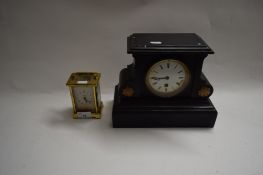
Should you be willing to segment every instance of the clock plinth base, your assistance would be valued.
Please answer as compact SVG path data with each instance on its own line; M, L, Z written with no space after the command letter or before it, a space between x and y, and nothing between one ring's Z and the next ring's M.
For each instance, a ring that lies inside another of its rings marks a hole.
M217 116L217 112L211 101L208 99L163 99L156 99L128 98L124 100L119 101L119 93L116 85L115 90L113 109L112 116L113 128L141 128L174 127L194 127L211 128L214 126Z

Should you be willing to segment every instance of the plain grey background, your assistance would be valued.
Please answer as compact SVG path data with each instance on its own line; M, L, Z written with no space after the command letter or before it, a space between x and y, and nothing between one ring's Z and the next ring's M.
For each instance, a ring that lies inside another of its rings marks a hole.
M0 5L0 127L0 175L27 174L201 174L262 174L263 155L262 151L263 121L262 109L263 71L263 34L263 0L187 0L183 1L169 0L99 0L95 1L87 0L1 0ZM111 109L114 85L117 84L119 71L133 61L131 55L126 54L126 37L135 32L176 33L196 33L202 37L216 53L205 60L203 71L216 90L211 98L219 113L217 122L214 129L111 129ZM104 102L104 114L101 120L92 121L71 119L71 103L65 83L71 72L77 71L94 71L101 72L102 95Z

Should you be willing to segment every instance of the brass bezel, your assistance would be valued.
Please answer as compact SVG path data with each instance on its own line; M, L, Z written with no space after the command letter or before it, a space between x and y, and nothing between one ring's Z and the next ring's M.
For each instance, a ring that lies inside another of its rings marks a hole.
M187 86L189 84L191 77L190 72L187 66L181 61L174 59L165 59L160 61L159 61L154 64L149 68L145 77L145 83L149 91L155 95L160 96L158 97L163 97L167 98L175 96L182 92ZM179 64L184 68L185 72L185 78L182 86L177 89L173 91L168 93L164 93L157 91L153 88L152 87L149 80L150 73L153 68L154 67L159 64L163 62L167 62L168 61L173 62L177 62Z

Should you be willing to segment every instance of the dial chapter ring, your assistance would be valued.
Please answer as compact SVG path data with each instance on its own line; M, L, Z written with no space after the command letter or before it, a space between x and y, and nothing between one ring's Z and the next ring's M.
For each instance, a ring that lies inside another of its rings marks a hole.
M190 77L190 72L188 68L183 62L176 59L164 59L164 60L157 62L154 64L149 68L145 77L145 83L149 91L153 94L160 97L164 97L166 98L175 96L181 93L189 84L191 76ZM166 63L170 63L173 65L180 65L182 68L184 72L184 78L182 82L181 82L179 87L171 91L167 92L158 91L157 89L153 87L150 80L151 76L151 72L153 72L155 68L161 65L165 64Z

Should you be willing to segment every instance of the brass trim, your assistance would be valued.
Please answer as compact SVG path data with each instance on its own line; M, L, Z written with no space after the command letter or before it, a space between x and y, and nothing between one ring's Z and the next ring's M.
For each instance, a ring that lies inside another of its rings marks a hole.
M134 95L134 91L133 88L132 88L128 86L122 89L122 95L128 97L132 97Z
M101 108L101 104L102 104L101 100L101 96L100 83L98 83L96 87L96 97L98 98L95 98L99 100L97 102L98 104L98 108Z
M67 85L71 85L69 86L76 85L81 85L77 83L77 81L82 80L83 80L83 77L85 77L85 80L89 79L88 82L89 80L88 84L81 84L84 85L97 85L100 79L101 75L100 73L94 72L74 72L76 73L72 73L69 78L66 84Z
M71 97L73 108L73 112L77 113L76 112L76 106L73 93L72 87L69 87Z
M101 102L101 108L99 108L99 111L94 113L95 112L91 112L91 117L94 119L100 119L102 115L102 111L103 105ZM78 118L77 116L77 112L73 112L73 118L76 119L84 119L82 118Z
M201 97L208 97L211 93L211 88L207 86L202 86L198 91L198 95Z
M96 89L94 85L93 90L93 95L95 107L96 114L98 111L97 101L96 94Z
M92 72L75 72L77 73L72 73L67 82L66 85L69 87L70 93L73 109L73 118L75 119L79 119L77 116L77 112L80 112L78 111L77 111L75 99L73 89L75 87L83 87L92 88L93 96L94 100L93 98L94 109L92 111L88 111L88 110L85 112L91 112L92 119L93 118L97 118L97 119L101 118L102 104L101 99L99 102L97 98L97 93L101 93L99 92L97 92L97 87L99 86L99 82L101 74L100 73ZM80 76L85 76L84 80L88 79L86 77L87 77L91 79L87 84L76 84L77 81L79 81L83 80L83 77Z

